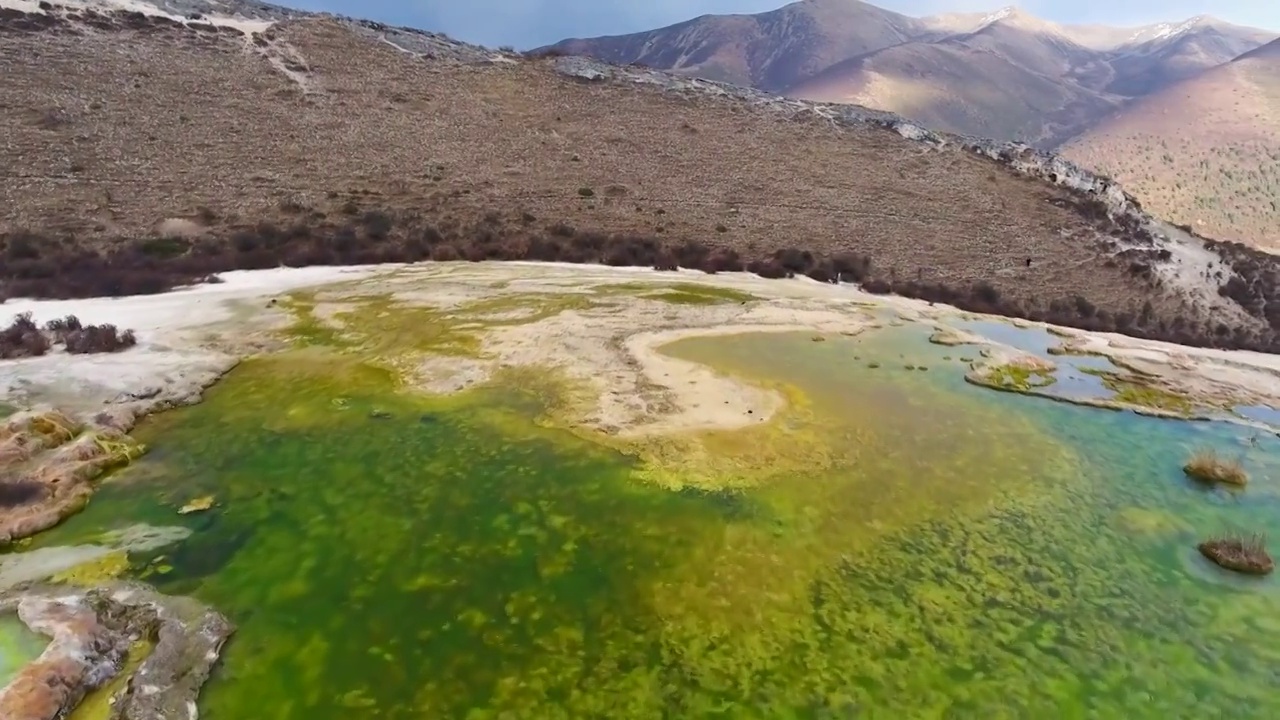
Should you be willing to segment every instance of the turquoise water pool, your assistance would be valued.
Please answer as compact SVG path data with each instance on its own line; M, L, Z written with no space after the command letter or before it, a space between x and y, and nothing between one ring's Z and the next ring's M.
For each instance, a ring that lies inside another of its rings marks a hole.
M357 364L290 355L248 361L208 393L206 403L149 419L137 432L154 450L129 472L108 483L85 512L37 540L36 546L86 540L105 530L139 522L188 525L196 532L177 547L134 557L138 571L167 592L194 594L222 609L241 627L201 702L201 716L212 720L379 718L1067 718L1276 717L1275 669L1280 663L1280 599L1275 579L1237 579L1199 559L1196 540L1222 530L1269 528L1280 515L1275 440L1253 446L1231 425L1159 420L986 390L964 383L956 349L931 345L919 328L904 327L813 343L811 333L683 340L668 351L744 378L784 384L808 403L778 423L777 433L816 458L810 467L789 457L767 481L745 491L669 491L637 481L634 459L533 421L548 399L527 386L498 384L441 402L396 394L385 372ZM1184 479L1180 464L1204 445L1239 454L1254 478L1244 493L1206 490ZM207 513L179 517L177 506L209 493L219 504Z

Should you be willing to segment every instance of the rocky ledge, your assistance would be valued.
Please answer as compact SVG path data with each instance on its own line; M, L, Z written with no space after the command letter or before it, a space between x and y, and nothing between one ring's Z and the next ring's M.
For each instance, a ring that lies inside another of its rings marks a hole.
M153 349L149 346L117 356L87 358L62 354L0 363L0 403L28 408L0 420L0 548L52 527L86 506L102 475L133 462L147 450L127 434L142 417L158 411L198 403L205 390L240 362L236 354L206 350Z
M119 583L87 590L39 585L16 588L0 595L0 613L13 612L32 629L50 637L52 642L37 659L25 667L8 685L0 689L0 718L7 720L54 720L66 717L90 692L104 686L122 673L131 650L140 643L152 646L148 655L110 699L111 720L170 720L193 717L196 699L234 628L222 615L190 598L164 596L142 585Z
M56 410L23 411L0 423L0 548L54 526L86 505L96 486L94 481L109 470L128 464L141 455L145 448L118 429L108 425L94 426L81 423Z

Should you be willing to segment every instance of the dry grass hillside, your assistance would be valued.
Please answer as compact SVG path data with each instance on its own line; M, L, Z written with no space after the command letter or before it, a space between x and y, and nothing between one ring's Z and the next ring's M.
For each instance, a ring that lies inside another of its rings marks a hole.
M975 34L943 41L905 43L837 64L787 90L789 95L821 101L851 103L891 110L931 127L978 136L1017 140L1049 147L1079 132L1096 118L1116 109L1120 100L1065 80L1064 71L1074 62L1082 64L1091 51L1064 41L1055 42L996 24Z
M1210 237L1244 242L1280 252L1280 40L1239 59L1139 101L1063 148L1065 155L1117 178L1144 200L1145 207Z
M1175 265L1203 250L1171 255L1138 227L1110 219L1097 198L1016 172L1000 162L957 148L936 149L874 125L844 127L812 112L790 113L730 96L567 76L555 60L457 53L392 42L387 28L314 17L253 25L159 18L136 13L36 11L0 10L0 121L6 129L0 153L0 295L60 296L151 292L232 268L389 261L523 259L754 271L771 278L803 274L822 281L857 280L873 291L902 293L977 309L1200 344L1279 348L1280 305L1270 306L1280 274L1247 254L1204 273ZM1213 290L1240 271L1251 281L1219 298Z

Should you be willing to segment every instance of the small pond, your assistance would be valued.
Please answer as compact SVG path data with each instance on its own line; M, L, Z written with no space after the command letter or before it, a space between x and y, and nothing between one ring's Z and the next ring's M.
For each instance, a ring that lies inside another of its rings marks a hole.
M1268 424L1274 428L1280 428L1280 410L1265 406L1238 406L1232 409L1237 414L1247 419Z
M245 362L196 405L151 418L136 433L157 450L104 488L85 512L38 539L34 546L87 541L104 531L135 523L188 524L195 534L159 557L137 555L135 571L168 592L193 594L223 609L240 627L199 707L201 718L299 720L457 718L645 718L1054 717L1139 718L1280 716L1273 669L1280 663L1280 596L1275 581L1241 582L1199 562L1194 542L1209 532L1270 527L1280 518L1280 492L1264 458L1280 454L1280 441L1242 444L1238 427L1165 421L986 390L963 382L963 349L931 345L921 327L901 327L816 342L811 332L682 340L669 353L785 392L796 402L783 418L736 433L706 434L710 473L765 468L754 487L738 491L666 490L638 481L636 460L535 421L555 392L526 377L434 401L397 394L391 376L351 355L331 356L315 348ZM1244 493L1208 492L1186 481L1179 465L1193 449L1206 445L1237 451L1257 479ZM176 507L207 493L219 501L208 513L179 517Z
M952 323L955 327L1053 362L1058 366L1053 376L1057 379L1051 386L1041 389L1042 393L1070 399L1105 399L1115 395L1094 372L1122 372L1123 371L1104 356L1056 354L1048 352L1061 344L1062 339L1039 327L1020 328L1010 323L992 320L959 320Z
M0 688L11 681L24 665L38 657L50 643L49 638L30 630L15 614L0 614Z

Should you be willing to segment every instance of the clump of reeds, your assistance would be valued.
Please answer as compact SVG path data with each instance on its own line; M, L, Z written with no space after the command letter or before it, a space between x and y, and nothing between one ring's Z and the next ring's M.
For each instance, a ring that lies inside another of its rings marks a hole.
M1198 548L1201 554L1221 567L1237 572L1254 575L1267 575L1275 569L1275 562L1266 549L1266 536L1261 533L1254 533L1249 535L1229 534L1213 537L1199 544Z
M1221 457L1213 449L1204 449L1196 452L1183 468L1185 473L1194 479L1208 483L1219 483L1237 486L1244 486L1249 479L1239 459L1229 459Z

